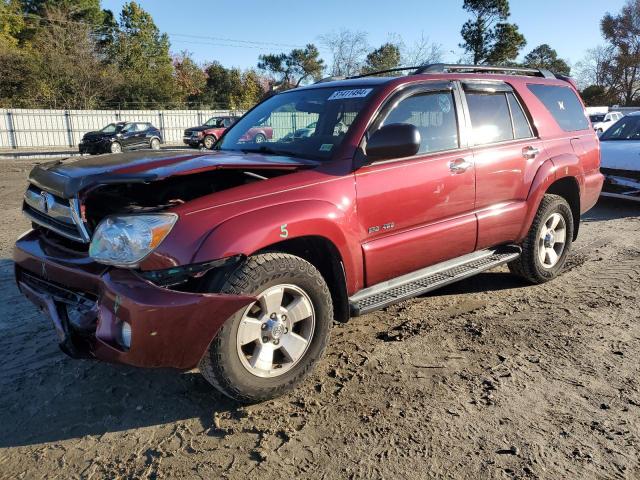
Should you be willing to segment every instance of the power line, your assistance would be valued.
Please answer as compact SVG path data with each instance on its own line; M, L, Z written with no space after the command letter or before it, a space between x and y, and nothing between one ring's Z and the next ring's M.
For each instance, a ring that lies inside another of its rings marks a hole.
M202 42L191 41L176 39L173 43L179 43L208 45L221 47L242 48L250 48L255 49L259 47L262 50L273 50L273 47L290 48L305 48L305 45L260 41L222 37L209 36L170 32L161 32L167 34L170 38L177 37L189 38L203 40ZM93 35L101 35L106 33L98 27L89 23L80 21L63 19L52 19L29 13L18 13L0 12L0 15L18 17L56 24L66 24L81 25L89 28L93 31ZM325 47L319 46L318 50L327 50Z

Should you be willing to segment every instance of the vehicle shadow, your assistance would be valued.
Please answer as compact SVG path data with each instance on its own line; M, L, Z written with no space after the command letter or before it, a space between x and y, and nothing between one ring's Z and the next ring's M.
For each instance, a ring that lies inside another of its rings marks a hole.
M39 444L152 426L156 426L187 419L199 419L205 430L212 427L215 412L235 411L240 405L222 396L195 371L183 372L166 369L141 369L118 365L112 365L90 360L71 360L58 349L53 328L46 317L22 297L13 281L13 263L4 259L0 261L0 375L0 448ZM211 435L216 435L216 429L212 428Z
M595 207L582 216L582 221L587 223L594 222L627 218L640 217L640 202L628 201L620 199L601 197Z

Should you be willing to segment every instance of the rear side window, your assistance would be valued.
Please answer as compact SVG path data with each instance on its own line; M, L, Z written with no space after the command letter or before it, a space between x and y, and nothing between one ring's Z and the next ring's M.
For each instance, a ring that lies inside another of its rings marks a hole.
M514 134L515 139L523 139L530 138L533 136L531 128L528 120L520 104L513 93L507 93L507 97L512 117Z
M552 115L558 124L563 130L569 132L589 129L589 123L582 105L575 93L571 88L558 86L537 84L529 84L528 88L544 105Z
M455 149L459 147L458 131L456 110L453 96L451 92L434 92L416 94L403 99L391 110L379 127L392 124L411 124L417 127L421 136L421 142L419 154Z
M488 94L486 93L466 92L466 97L470 115L473 132L473 143L476 145L481 145L511 140L514 140L509 107L505 93Z

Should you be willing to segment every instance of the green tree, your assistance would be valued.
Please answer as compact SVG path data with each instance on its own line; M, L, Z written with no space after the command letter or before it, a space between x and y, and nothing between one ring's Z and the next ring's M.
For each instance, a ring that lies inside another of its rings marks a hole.
M319 51L316 46L312 44L308 44L304 49L295 49L288 53L262 55L259 57L258 68L265 71L274 76L281 88L288 88L297 87L310 78L316 79L320 77L324 68L324 62L320 57Z
M144 10L135 2L131 1L123 6L119 21L119 28L110 49L110 61L118 67L124 79L124 84L114 99L124 106L131 107L151 106L158 107L167 106L172 104L176 90L172 60L169 52L170 46L168 36L160 32L149 13Z
M367 55L362 71L364 73L368 73L396 68L401 64L401 51L399 46L393 43L385 43L379 48L374 50Z
M542 44L534 49L525 56L523 65L530 68L546 69L558 74L567 75L567 76L571 74L571 69L565 60L559 58L557 52L547 44Z
M191 102L197 101L204 91L206 86L207 78L205 73L202 68L195 63L188 52L183 52L175 57L173 62L175 79L177 89L182 101Z
M611 97L611 96L603 86L595 85L591 85L582 90L581 95L584 101L587 106L604 106L611 105L616 103L616 99Z
M471 14L471 18L462 26L461 35L464 42L459 46L472 56L474 64L492 63L497 64L508 64L516 59L520 50L527 44L524 37L519 31L517 25L507 22L510 12L508 0L464 0L463 8Z
M53 9L66 12L66 17L57 20L63 22L67 21L88 23L92 26L98 26L102 25L105 19L105 12L101 7L100 0L22 0L25 13L41 16L46 16L46 12Z
M70 15L63 9L52 8L45 12L50 23L48 28L38 29L32 41L33 63L35 67L30 75L32 79L23 95L29 99L31 103L46 108L85 109L96 108L112 95L120 78L112 66L104 64L98 54L96 44L91 27L87 24L79 23L70 28L64 21Z
M612 86L618 93L626 105L631 105L635 103L640 95L640 0L628 0L618 15L606 14L601 22L601 29L604 37L613 48L613 60L608 66Z
M19 0L0 0L0 48L3 46L14 46L18 44L18 39L21 32L25 27L24 17L22 15L22 6Z

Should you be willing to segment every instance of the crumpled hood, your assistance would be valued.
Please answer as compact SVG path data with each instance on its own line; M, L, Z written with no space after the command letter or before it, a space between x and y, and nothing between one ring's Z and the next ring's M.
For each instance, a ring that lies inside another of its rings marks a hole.
M313 167L317 165L315 161L284 156L254 153L228 152L184 153L176 151L155 152L151 151L144 151L100 156L65 159L38 165L30 173L29 181L38 187L64 198L71 198L87 188L97 185L119 183L146 183L177 175L185 175L220 169L267 169L294 170Z

